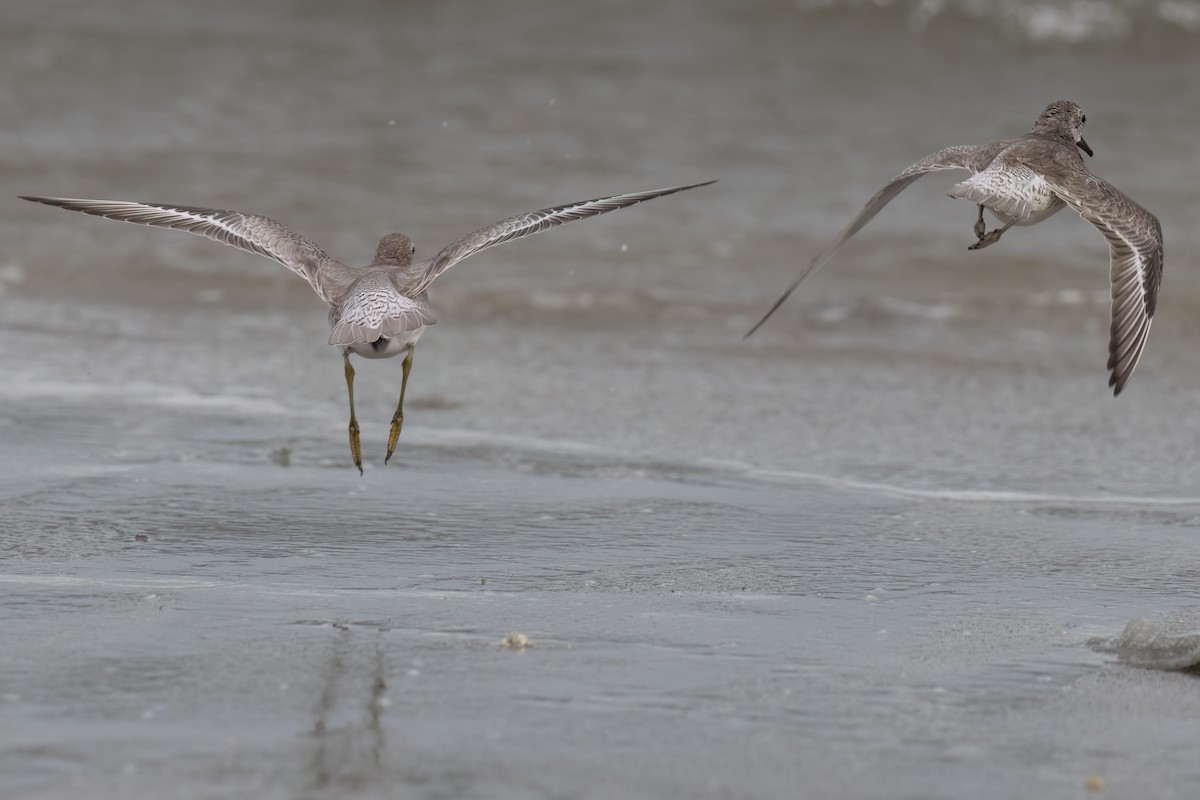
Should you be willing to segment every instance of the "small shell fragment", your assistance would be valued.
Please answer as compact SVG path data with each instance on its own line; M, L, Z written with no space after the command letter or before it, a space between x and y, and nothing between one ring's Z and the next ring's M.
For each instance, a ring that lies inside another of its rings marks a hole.
M531 642L528 636L523 633L517 632L509 632L500 643L500 647L511 650L522 651L531 646Z

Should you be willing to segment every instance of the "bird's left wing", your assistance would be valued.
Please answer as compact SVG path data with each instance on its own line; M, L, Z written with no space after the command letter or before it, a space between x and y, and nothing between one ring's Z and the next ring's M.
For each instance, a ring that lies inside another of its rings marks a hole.
M933 171L952 169L968 169L976 172L982 169L1002 150L1016 140L1005 140L985 145L968 145L948 147L930 155L911 165L898 174L873 196L853 220L821 251L814 257L764 315L743 337L747 338L757 331L790 296L803 280L826 264L840 248L901 192L923 175Z
M458 262L493 246L542 232L561 225L606 213L652 199L711 184L715 181L700 183L588 200L543 209L514 216L464 236L444 248L424 265L424 272L411 291L412 295L422 293L442 273Z

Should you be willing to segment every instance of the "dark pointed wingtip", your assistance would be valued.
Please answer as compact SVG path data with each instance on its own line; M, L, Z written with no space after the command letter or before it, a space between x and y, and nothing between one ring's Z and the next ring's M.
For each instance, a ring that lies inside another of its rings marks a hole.
M743 341L748 339L763 325L773 312L773 310L762 318L743 335Z
M790 288L753 327L743 335L743 341L749 338L762 327L779 308L791 293Z
M743 336L743 340L747 339L752 335L770 319L773 314L783 305L810 270L807 270L795 279L758 322Z
M53 206L57 206L61 207L62 203L62 199L60 198L47 196L26 196L22 195L17 198L30 202L31 202Z
M640 193L644 199L649 199L667 196L673 194L707 186L716 183L717 179L702 182L689 184L672 186L655 190Z
M767 316L761 319L749 330L743 335L743 341L748 340L766 321L770 314L767 315Z

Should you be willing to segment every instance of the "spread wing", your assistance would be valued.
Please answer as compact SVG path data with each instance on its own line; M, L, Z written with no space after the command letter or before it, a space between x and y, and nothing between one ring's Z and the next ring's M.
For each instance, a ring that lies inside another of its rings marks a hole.
M1111 374L1109 384L1117 395L1122 391L1140 360L1152 321L1164 267L1164 253L1161 226L1156 217L1107 182L1089 173L1064 173L1044 176L1051 189L1065 202L1103 234L1110 247L1111 319L1108 368Z
M567 223L603 214L649 200L679 192L712 184L715 180L695 184L588 200L543 209L511 217L462 237L447 246L425 264L423 276L412 290L413 295L425 291L434 279L459 261L496 245L542 232Z
M994 159L996 155L1015 141L1011 139L984 145L970 145L949 147L928 156L913 164L897 175L871 198L855 218L821 251L816 255L765 314L745 335L745 339L757 331L790 296L803 280L827 263L842 246L863 227L888 203L907 187L928 172L951 169L966 169L977 172L983 169Z
M241 250L270 258L304 277L326 302L331 302L332 287L323 286L327 272L346 271L346 267L328 256L312 241L269 218L232 211L188 206L118 201L26 196L22 199L119 221L182 231L203 236Z

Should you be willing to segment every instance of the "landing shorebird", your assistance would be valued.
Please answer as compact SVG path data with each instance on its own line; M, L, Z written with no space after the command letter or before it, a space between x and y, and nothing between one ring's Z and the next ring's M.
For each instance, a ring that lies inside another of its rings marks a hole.
M1111 319L1108 368L1114 395L1121 393L1141 357L1153 317L1164 265L1161 227L1156 217L1111 185L1089 172L1078 150L1094 155L1081 133L1087 118L1079 104L1057 100L1046 107L1027 135L981 145L954 146L936 152L905 169L874 196L844 230L812 260L746 337L754 333L786 300L803 280L822 266L894 197L926 172L965 168L976 174L950 189L949 197L967 199L979 205L974 231L978 240L967 249L974 250L994 244L1009 227L1035 225L1069 205L1104 235L1110 247ZM1003 223L1002 227L987 233L983 217L985 207Z
M368 358L388 358L404 352L400 398L391 422L385 465L393 454L402 428L404 397L416 343L427 327L437 323L428 301L428 287L439 275L458 262L492 246L659 197L714 183L708 182L571 203L514 216L457 239L428 260L413 264L414 245L406 235L395 233L385 236L379 243L374 259L365 267L351 268L333 259L310 240L269 218L232 211L181 205L27 196L22 199L125 222L184 231L275 260L305 278L329 308L328 318L332 329L328 344L342 348L350 409L349 436L353 462L362 474L360 431L354 409L352 353Z

